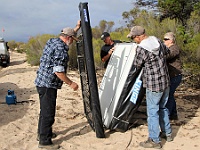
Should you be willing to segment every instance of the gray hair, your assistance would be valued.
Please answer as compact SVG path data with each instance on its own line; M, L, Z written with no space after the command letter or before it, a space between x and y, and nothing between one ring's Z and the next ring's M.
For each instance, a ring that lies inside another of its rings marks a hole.
M168 38L168 39L172 40L173 43L177 42L176 41L175 34L172 32L167 32L164 36L164 38Z

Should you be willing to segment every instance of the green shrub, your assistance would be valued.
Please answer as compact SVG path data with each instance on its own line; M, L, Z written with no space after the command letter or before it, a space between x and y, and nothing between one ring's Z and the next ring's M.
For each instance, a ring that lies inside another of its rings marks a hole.
M35 37L31 37L26 45L25 45L27 57L27 60L29 64L35 66L40 64L40 58L42 54L43 50L44 47L48 39L55 37L57 36L53 35L45 34L43 35L38 35Z

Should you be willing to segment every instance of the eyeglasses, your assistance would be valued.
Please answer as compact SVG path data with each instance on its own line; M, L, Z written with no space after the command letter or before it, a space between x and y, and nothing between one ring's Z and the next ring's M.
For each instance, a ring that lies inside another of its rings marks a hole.
M164 41L171 40L168 38L164 38Z

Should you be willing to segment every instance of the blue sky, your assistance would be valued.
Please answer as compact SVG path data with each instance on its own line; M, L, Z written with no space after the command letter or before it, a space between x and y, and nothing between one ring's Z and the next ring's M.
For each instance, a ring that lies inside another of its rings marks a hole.
M69 26L70 27L74 27L78 19L80 19L80 14L78 6L80 2L85 3L83 2L88 2L88 8L89 10L91 27L98 26L101 20L112 21L116 22L114 27L118 27L123 25L122 13L125 11L130 11L133 7L133 0L89 0L85 1L69 0L0 0L0 25L1 31L0 37L3 37L7 41L13 40L18 41L27 42L29 37L43 34L58 34L62 28ZM4 32L1 30L4 29Z

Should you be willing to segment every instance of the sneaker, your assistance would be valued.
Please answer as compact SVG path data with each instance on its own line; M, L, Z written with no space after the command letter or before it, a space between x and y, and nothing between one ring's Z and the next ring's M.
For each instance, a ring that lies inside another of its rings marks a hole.
M42 148L43 150L43 148L49 150L56 150L60 148L60 145L55 144L45 145L40 144L39 143L38 148Z
M160 143L156 143L150 138L147 139L149 140L142 142L141 141L139 145L142 147L147 148L152 148L161 149L162 147Z
M56 138L57 136L57 134L53 132L52 134L52 138ZM40 139L40 135L38 133L37 138L36 140L39 141Z
M165 139L169 142L173 141L173 139L171 135L171 134L166 135L166 133L162 132L160 132L160 137Z

